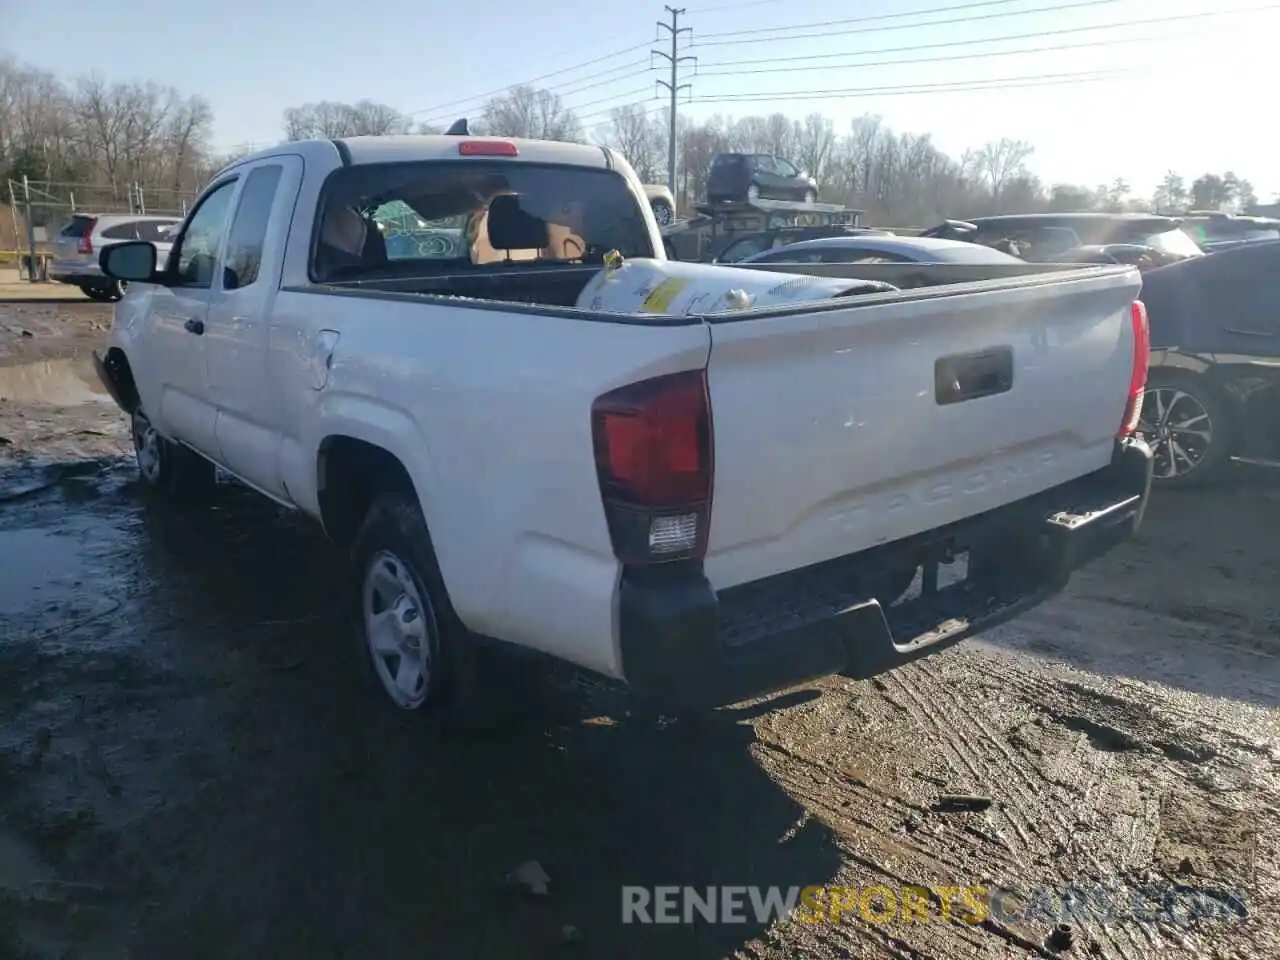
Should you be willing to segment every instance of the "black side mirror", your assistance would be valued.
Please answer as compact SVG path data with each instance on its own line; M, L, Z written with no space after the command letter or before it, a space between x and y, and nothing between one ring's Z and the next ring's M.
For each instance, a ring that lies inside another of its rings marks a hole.
M99 266L103 273L111 279L132 282L156 283L161 282L156 272L157 254L155 245L149 241L128 241L106 247L99 254Z

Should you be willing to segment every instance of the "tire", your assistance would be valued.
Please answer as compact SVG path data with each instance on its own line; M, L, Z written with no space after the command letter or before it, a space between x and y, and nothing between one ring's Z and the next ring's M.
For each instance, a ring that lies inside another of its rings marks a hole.
M674 212L669 204L664 201L656 201L651 204L654 215L657 222L660 226L667 226L674 220Z
M140 406L132 415L131 434L140 477L145 486L176 502L199 502L211 497L216 485L216 471L212 463L192 451L161 436L150 422Z
M423 514L414 496L402 493L385 493L376 498L351 545L351 562L356 645L364 673L382 703L394 713L416 717L439 716L457 700L457 657L465 632L450 605Z
M350 553L351 601L355 622L353 633L361 670L383 710L404 723L427 726L437 732L448 731L469 734L512 728L541 708L545 673L527 651L486 644L471 636L452 608L420 505L413 494L393 491L377 496L353 542ZM395 623L394 646L374 634L373 617L390 613ZM395 683L404 654L418 655L418 675L402 686Z
M746 197L749 202L753 202L761 198L760 189L758 184L752 183L747 187Z
M127 282L119 280L112 280L108 286L105 299L111 302L115 302L122 299L127 289Z
M1230 456L1232 429L1229 406L1206 379L1192 374L1153 371L1148 380L1139 431L1151 446L1155 456L1153 486L1168 489L1201 486L1218 480Z
M110 290L106 287L85 285L80 287L81 292L86 296L96 302L107 302L112 299Z

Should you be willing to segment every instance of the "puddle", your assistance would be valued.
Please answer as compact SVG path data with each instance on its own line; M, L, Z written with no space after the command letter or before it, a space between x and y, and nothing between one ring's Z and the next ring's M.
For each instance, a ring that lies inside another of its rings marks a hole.
M97 377L90 357L71 359L48 360L14 366L0 367L0 401L68 406L109 401L109 396Z
M38 529L0 530L0 557L6 558L4 578L0 578L0 618L43 604L71 598L81 591L84 576L83 547L79 537Z

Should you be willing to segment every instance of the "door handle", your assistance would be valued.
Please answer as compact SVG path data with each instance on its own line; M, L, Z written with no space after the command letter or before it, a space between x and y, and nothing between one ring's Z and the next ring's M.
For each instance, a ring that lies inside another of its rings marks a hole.
M204 332L204 321L194 318L188 318L184 324L184 329L188 332L197 335L202 335Z

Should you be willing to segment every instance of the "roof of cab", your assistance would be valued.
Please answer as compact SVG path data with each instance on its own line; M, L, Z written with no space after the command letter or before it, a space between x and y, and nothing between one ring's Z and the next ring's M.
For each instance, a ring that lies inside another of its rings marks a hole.
M515 143L519 153L517 158L475 158L480 159L499 159L605 168L610 166L608 155L601 147L575 143L492 137L437 135L391 135L342 138L336 142L345 146L354 165L435 160L450 160L459 158L459 142L487 142L503 141Z
M226 165L218 175L237 166L274 156L290 154L310 158L320 155L332 157L335 150L349 158L349 163L354 165L455 159L459 157L458 146L461 141L505 141L517 144L518 156L514 158L477 157L468 159L496 159L605 168L615 166L617 161L603 147L584 144L511 138L444 135L387 135L305 140L288 142L239 158Z

